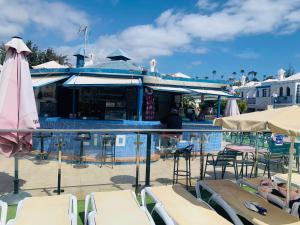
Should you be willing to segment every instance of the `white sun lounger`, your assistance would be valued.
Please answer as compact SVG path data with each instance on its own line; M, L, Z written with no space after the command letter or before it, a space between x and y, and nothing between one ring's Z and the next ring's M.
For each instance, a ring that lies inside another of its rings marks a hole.
M214 225L219 224L226 225L231 224L230 222L215 212L208 204L201 200L197 199L187 191L183 187L179 185L167 185L169 186L151 187L147 187L142 190L142 202L145 208L146 206L146 197L147 195L151 196L155 203L155 205L152 212L155 211L160 215L166 225Z
M30 197L23 199L25 200L20 201L18 205L15 219L8 221L7 225L77 225L77 200L75 196L69 195L58 195L56 196Z
M274 175L273 174L272 178L274 181L279 182L287 183L288 175L289 174L285 174L279 173ZM292 179L291 181L292 185L298 188L300 188L300 174L298 173L293 173L292 175Z
M135 193L129 190L123 190L119 191L99 192L92 193L86 197L85 202L85 225L104 225L155 225L155 224L151 216L145 208L138 203ZM92 210L93 211L89 211L89 206L91 206Z
M204 189L212 194L212 195L209 201L213 201L223 208L231 218L235 225L241 225L243 224L239 217L239 216L243 217L250 222L255 225L300 225L300 220L277 207L267 201L261 197L253 193L246 191L231 181L227 180L209 180L205 181L199 181L196 186L197 196L201 197L200 189ZM245 201L255 202L262 206L263 208L267 209L267 215L261 215L257 213L246 208L244 204Z
M255 178L248 178L240 179L236 182L242 186L243 185L245 185L252 188L253 189L258 192L258 188L260 185L261 181L265 179L264 177L259 177ZM276 204L277 205L282 208L286 207L286 199L270 193L268 193L267 196L267 200L271 202Z
M7 210L7 203L6 203L2 201L0 201L0 225L4 225L6 224Z

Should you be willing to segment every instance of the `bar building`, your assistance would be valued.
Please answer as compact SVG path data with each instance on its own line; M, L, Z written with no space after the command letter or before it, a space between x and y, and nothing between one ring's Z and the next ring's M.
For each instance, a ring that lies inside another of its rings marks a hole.
M167 116L171 108L182 108L182 95L192 95L201 99L214 98L219 103L216 115L220 116L220 98L232 96L225 91L226 82L191 78L178 78L151 71L134 63L126 53L119 49L110 54L100 63L89 66L84 66L86 57L83 48L76 53L76 68L53 68L31 69L32 81L42 128L82 128L87 129L124 128L161 128L160 119ZM116 156L120 161L129 159L135 156L135 134L117 134L116 139ZM96 158L102 143L101 134L91 134L91 138L85 142L84 154ZM74 134L70 134L64 137L66 144L63 151L65 155L78 155L79 149L79 143L74 140ZM221 134L213 133L205 146L207 151L221 149ZM207 121L198 122L186 121L183 128L219 129ZM45 145L46 150L55 149L53 140L48 139ZM143 144L141 153L144 157L146 153L146 135L143 135L142 140ZM151 155L155 156L157 140L153 136ZM39 139L34 139L34 148L40 149ZM182 138L190 140L189 134L184 134Z

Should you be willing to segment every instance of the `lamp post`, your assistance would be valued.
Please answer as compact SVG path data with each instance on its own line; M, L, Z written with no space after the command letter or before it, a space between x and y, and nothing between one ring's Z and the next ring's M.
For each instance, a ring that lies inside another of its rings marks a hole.
M273 108L275 108L275 104L277 103L278 94L277 93L273 93L272 96L274 100L273 104Z

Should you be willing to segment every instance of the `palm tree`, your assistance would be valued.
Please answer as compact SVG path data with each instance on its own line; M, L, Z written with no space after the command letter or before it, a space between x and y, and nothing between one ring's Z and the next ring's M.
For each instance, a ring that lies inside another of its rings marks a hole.
M208 80L208 76L204 76L206 77L203 79Z
M244 75L245 71L244 69L241 69L240 72L242 76Z
M251 71L247 74L250 76L252 76L252 81L257 81L256 77L257 73L256 71Z
M212 76L213 80L217 72L215 71L217 70L213 70L212 72L213 78Z
M221 80L225 79L224 78L224 75L221 75Z

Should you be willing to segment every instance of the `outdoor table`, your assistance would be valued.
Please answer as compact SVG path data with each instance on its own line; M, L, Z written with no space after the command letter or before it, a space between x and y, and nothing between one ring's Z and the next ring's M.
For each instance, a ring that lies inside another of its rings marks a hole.
M33 137L40 138L41 147L39 156L41 160L42 159L45 159L44 146L44 140L45 138L49 138L53 136L53 134L51 133L43 133L41 132L39 133Z
M253 154L255 156L256 149L255 148L255 147L244 145L227 145L225 148L226 150L238 152L242 154L242 165L240 173L243 178L243 173L245 161L249 154ZM268 151L265 149L261 149L260 148L259 153L265 153ZM246 173L247 175L248 166L246 163ZM255 160L255 157L254 158Z

